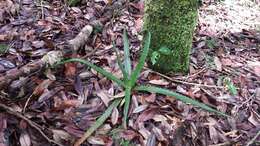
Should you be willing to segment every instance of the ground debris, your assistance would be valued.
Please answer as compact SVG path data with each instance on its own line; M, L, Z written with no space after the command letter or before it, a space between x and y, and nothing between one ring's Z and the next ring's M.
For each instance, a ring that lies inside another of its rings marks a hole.
M81 1L79 5L69 7L61 1L3 0L0 3L0 109L0 145L50 145L54 143L62 145L73 145L105 110L112 100L126 96L123 90L93 70L79 63L71 63L55 66L55 63L67 58L79 58L86 59L119 77L122 77L113 48L113 43L119 49L119 54L123 54L123 30L127 29L130 45L131 59L136 66L141 46L144 0L128 1L122 0L118 1L96 0ZM146 68L142 71L138 84L154 84L183 94L214 107L230 115L227 119L180 102L174 98L155 94L133 93L129 113L129 129L124 129L120 126L122 122L122 110L121 106L114 108L110 117L83 145L120 145L129 143L133 145L183 145L190 146L251 145L258 144L260 118L259 114L260 98L260 65L259 44L260 40L259 25L259 2L250 0L226 0L222 2L215 0L202 0L199 22L194 38L191 54L190 71L188 75L175 75L167 76Z

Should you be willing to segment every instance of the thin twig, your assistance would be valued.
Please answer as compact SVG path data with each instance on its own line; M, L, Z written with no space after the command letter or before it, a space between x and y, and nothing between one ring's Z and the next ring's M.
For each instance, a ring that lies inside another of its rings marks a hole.
M9 107L1 103L0 104L0 108L4 109L7 113L8 113L24 120L25 121L32 127L36 130L49 142L55 144L59 146L63 146L63 145L51 139L40 129L38 125L26 117L20 113Z
M85 59L95 54L98 48L96 48L98 47L94 48L91 52L87 54L80 58Z
M222 143L212 145L208 145L211 146L228 146L232 144L231 142L226 142Z
M32 93L27 99L23 109L23 114L25 112L28 105L33 95Z
M177 79L188 79L192 77L194 77L198 75L208 69L206 68L204 68L199 71L193 74L186 76L188 77L182 77Z
M172 78L158 72L157 72L145 67L145 69L149 70L149 71L158 75L173 82L178 83L189 85L202 87L211 88L224 89L224 87L222 86L208 85L201 84L188 82L176 79L172 79Z
M246 146L249 146L255 142L256 140L260 135L260 131L258 131L258 133L252 138L254 139L252 139L248 142Z

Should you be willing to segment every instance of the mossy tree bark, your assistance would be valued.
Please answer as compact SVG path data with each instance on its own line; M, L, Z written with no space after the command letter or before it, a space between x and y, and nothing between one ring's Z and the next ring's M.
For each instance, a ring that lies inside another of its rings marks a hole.
M150 31L152 35L151 41L151 45L149 55L149 59L148 63L151 68L155 70L163 73L182 72L184 73L188 71L189 67L189 57L190 51L192 44L192 39L193 33L197 23L198 11L198 0L145 0L144 30Z

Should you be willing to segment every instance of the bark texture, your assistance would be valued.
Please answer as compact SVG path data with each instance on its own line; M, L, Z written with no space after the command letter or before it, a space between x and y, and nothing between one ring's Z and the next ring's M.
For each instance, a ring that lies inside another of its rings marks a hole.
M197 23L198 11L198 0L145 0L144 30L150 31L152 35L151 41L151 45L149 55L149 59L148 63L151 68L159 72L166 73L182 72L184 73L188 71L189 67L189 57L190 51L192 44L192 39L193 33Z

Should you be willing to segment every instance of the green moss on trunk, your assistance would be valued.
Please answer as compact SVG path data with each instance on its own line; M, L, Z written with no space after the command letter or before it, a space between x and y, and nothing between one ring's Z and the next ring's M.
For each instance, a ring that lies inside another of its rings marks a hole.
M187 72L189 67L189 55L192 43L192 38L195 27L197 23L198 12L198 0L145 0L144 30L150 31L152 35L151 41L151 45L149 55L149 61L148 63L151 68L155 70L163 73L180 72Z

